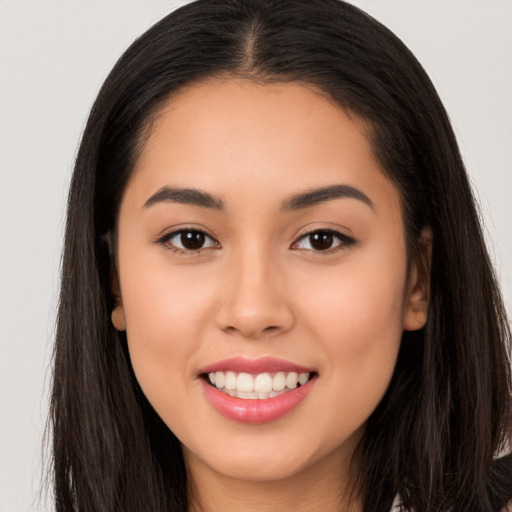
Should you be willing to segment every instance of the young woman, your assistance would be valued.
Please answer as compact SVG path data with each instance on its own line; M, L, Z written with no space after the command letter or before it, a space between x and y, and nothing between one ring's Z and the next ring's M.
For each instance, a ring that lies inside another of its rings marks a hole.
M419 512L498 512L512 499L510 450L511 418L510 331L484 244L473 198L450 124L432 84L414 57L392 33L356 8L336 0L200 0L169 15L138 39L121 58L101 89L83 135L70 191L52 402L56 504L59 511L187 511L274 510L375 512L396 509Z

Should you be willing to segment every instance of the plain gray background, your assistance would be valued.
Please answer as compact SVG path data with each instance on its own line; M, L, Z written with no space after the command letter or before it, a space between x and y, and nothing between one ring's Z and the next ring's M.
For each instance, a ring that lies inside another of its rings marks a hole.
M14 512L51 510L51 506L38 498L41 482L42 438L47 414L49 370L58 293L58 276L67 189L76 149L88 112L101 83L119 55L135 37L181 2L157 0L0 0L0 512ZM509 312L512 300L512 106L512 1L506 0L353 0L357 4L383 22L406 42L429 73L452 119L466 163L480 203L492 254L502 283Z

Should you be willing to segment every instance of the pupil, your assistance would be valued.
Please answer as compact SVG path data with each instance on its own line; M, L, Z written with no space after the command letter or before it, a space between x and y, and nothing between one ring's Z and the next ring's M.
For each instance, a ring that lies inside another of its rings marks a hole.
M183 232L181 235L181 242L183 246L187 249L191 250L195 250L200 249L203 245L205 240L205 236L203 233L196 231L189 232Z
M310 242L312 247L317 250L326 250L331 248L333 241L333 237L332 233L326 232L317 232L310 235Z

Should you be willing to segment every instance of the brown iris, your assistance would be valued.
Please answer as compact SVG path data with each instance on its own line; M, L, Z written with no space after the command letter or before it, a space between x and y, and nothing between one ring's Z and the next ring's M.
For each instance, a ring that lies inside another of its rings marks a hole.
M321 251L327 250L332 247L333 243L334 236L331 232L325 231L318 231L309 235L311 247L316 250Z
M192 250L197 250L202 248L205 242L205 234L199 231L183 231L180 236L180 241L182 245L185 249Z

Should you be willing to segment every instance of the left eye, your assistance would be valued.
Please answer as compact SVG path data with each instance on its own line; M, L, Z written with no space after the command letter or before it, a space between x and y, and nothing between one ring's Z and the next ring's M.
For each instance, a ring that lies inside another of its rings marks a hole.
M202 231L190 229L182 229L184 230L176 231L164 236L160 241L160 243L170 246L174 249L184 251L197 251L206 248L217 247L218 243L211 237Z
M320 252L325 252L331 249L335 249L339 247L350 245L354 243L354 239L336 231L328 230L317 230L303 236L293 244L292 248L310 250Z

